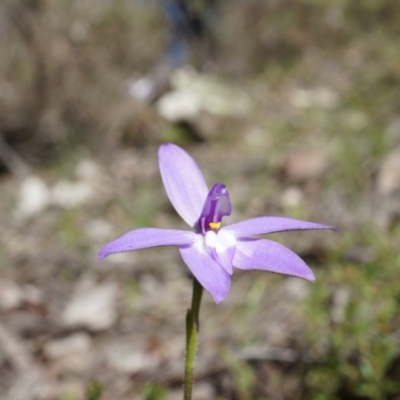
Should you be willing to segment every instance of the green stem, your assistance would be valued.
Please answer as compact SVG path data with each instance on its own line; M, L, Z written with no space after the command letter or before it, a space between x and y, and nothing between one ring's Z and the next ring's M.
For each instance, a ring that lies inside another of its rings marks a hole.
M203 288L197 280L196 278L193 278L193 288L191 308L187 311L186 320L186 355L185 366L184 389L184 400L192 400L192 393L194 373L194 366L198 342L199 326L199 314L203 290Z

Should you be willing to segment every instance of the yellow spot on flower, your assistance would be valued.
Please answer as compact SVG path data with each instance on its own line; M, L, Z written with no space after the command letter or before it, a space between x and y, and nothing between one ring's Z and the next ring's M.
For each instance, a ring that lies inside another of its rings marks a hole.
M220 228L221 224L221 222L213 223L215 222L211 222L210 221L209 226L212 230L216 230Z

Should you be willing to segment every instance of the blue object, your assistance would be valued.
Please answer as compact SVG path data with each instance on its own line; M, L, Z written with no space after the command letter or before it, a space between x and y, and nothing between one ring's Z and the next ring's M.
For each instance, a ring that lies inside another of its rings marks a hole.
M167 52L167 58L174 66L178 67L184 65L187 61L190 51L190 42L193 37L201 37L203 33L203 25L201 17L189 10L184 1L174 0L164 0L162 3L162 9L170 25L171 37Z

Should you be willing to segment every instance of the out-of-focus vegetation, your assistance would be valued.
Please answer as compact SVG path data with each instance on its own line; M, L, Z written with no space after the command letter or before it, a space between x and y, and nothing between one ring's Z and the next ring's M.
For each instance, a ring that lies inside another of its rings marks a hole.
M98 343L130 333L136 342L146 336L146 351L166 362L169 349L161 349L162 331L171 333L180 321L183 335L185 302L189 303L189 292L180 292L173 280L185 275L170 265L182 262L168 252L170 273L147 253L132 259L133 269L117 264L99 268L93 257L101 244L81 232L93 220L105 219L114 229L107 239L140 225L178 226L179 222L170 209L156 171L156 148L160 142L174 140L184 144L205 171L209 185L220 179L228 184L237 218L268 214L281 214L338 226L339 234L293 233L276 237L302 256L316 272L316 285L285 286L285 278L256 273L236 274L228 300L218 307L207 301L201 316L204 341L199 353L199 382L212 388L213 398L240 399L395 400L400 398L400 169L384 167L392 152L400 146L400 3L392 0L270 0L241 0L219 3L207 24L210 33L206 38L193 40L192 56L198 70L246 93L253 104L244 116L218 121L212 134L185 129L162 118L153 104L144 104L127 96L128 81L152 72L164 61L169 39L168 25L156 1L56 0L7 0L0 2L0 137L35 171L40 171L50 182L72 174L81 155L102 161L108 177L93 204L71 209L51 209L21 225L11 218L14 200L7 190L1 211L8 237L0 251L5 261L0 270L0 278L12 276L18 283L39 285L58 311L83 274L94 270L98 280L118 280L122 292L119 319ZM113 372L127 377L116 390L114 379L102 371L100 365L81 375L87 398L121 398L170 399L180 388L181 381L161 365L129 373ZM62 334L51 324L49 330L42 328L27 334L36 363L50 363L42 344ZM65 371L57 364L52 373L64 383L80 373ZM45 250L57 249L57 256L38 257L36 238ZM65 389L65 398L83 398L82 392ZM156 296L157 290L164 295L175 291L169 302ZM7 165L2 165L3 182L7 181ZM271 343L280 349L273 352L265 348ZM7 387L6 374L0 383ZM0 357L0 369L7 363ZM3 320L10 316L1 310Z
M154 4L130 1L88 1L78 2L31 0L3 1L0 7L1 29L0 49L1 103L0 127L5 138L22 149L23 155L36 161L50 157L56 159L75 144L89 145L97 150L114 144L135 119L133 133L139 143L152 129L154 121L147 121L145 111L134 116L134 110L123 101L126 96L124 85L132 73L144 72L155 62L164 45L162 17Z

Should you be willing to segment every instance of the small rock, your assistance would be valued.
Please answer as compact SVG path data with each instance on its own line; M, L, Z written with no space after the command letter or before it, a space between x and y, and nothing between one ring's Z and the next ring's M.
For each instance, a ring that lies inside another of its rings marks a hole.
M50 191L47 185L44 180L36 176L31 176L23 181L20 188L18 204L16 208L15 213L16 218L21 218L21 219L30 217L44 211L50 202Z
M157 110L161 116L171 122L190 121L194 120L199 115L202 110L201 101L198 96L188 91L174 91L166 94L157 102Z
M281 202L284 208L293 208L298 207L303 204L304 198L304 194L299 188L292 186L284 190L284 191L281 196Z
M20 286L15 283L11 281L2 281L0 284L0 309L6 310L10 310L15 309L23 305L23 303L36 304L34 305L42 304L43 300L43 294L36 286L32 285L26 285Z
M295 181L304 181L318 178L326 172L329 166L329 160L327 154L319 150L311 150L307 151L296 152L289 155L284 163L283 169L289 179Z
M28 284L23 286L24 295L24 299L27 303L36 305L43 304L44 302L44 297L43 293L38 287L33 285Z
M146 76L139 77L137 76L130 79L125 82L126 87L126 91L129 97L146 104L151 104L170 88L170 77L174 67L168 63L161 63Z
M88 334L82 333L76 333L61 339L52 340L45 345L44 350L45 355L51 359L58 359L70 356L70 355L87 353L91 347L91 340Z
M97 163L92 160L88 159L82 159L78 164L76 168L76 174L79 179L89 182L89 183L94 181L100 179L102 175L102 171L100 167Z
M62 322L67 327L81 327L86 328L92 331L100 331L109 329L114 325L117 319L116 300L117 302L117 285L113 282L107 282L100 284L96 284L91 278L85 278L78 286L77 290L64 311L62 315Z
M390 195L397 191L400 187L400 147L389 154L383 162L379 171L377 181L377 185L379 193L383 195Z
M148 351L145 344L141 346L133 345L132 342L119 342L110 345L106 351L106 359L109 365L118 372L132 374L145 371L152 371L160 364L161 358L159 354Z
M91 186L87 183L82 181L74 182L63 180L57 183L53 188L51 193L53 203L67 209L73 208L83 204L93 195L93 190Z
M156 105L159 114L166 119L172 122L188 121L193 123L198 118L207 113L218 116L235 117L245 116L251 108L251 104L250 100L244 92L223 84L214 77L200 74L192 70L183 68L174 72L171 78L172 85L175 89L167 93L159 99Z
M17 308L21 305L24 299L23 291L21 287L11 281L2 281L0 284L0 308L4 310L9 310Z
M127 91L129 96L135 99L145 102L149 102L149 99L153 98L155 90L155 81L148 77L143 77L136 80L130 80L127 84L128 88Z

